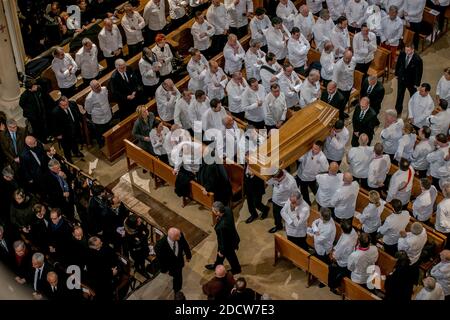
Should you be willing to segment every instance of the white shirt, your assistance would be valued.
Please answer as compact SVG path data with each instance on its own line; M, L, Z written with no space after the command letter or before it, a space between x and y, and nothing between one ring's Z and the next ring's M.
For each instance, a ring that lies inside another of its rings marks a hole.
M145 6L143 14L144 19L146 24L150 30L158 31L163 29L167 23L165 12L165 1L161 0L158 5L152 0L150 0Z
M322 51L325 41L330 40L331 34L332 31L335 26L332 19L330 18L327 20L323 20L323 19L319 17L317 21L315 23L312 29L314 37L314 41L315 41L317 45L317 50Z
M411 161L417 136L413 133L409 134L404 134L401 138L396 152L394 156L394 158L398 161L402 158L409 160L407 161Z
M177 145L183 142L190 141L192 140L192 138L189 133L189 132L183 129L178 129L173 132L171 130L165 137L163 147L164 145L164 149L169 157L169 164L173 167L174 167L174 163L171 156L172 152Z
M398 119L398 120L382 130L380 134L380 135L384 149L384 152L388 154L395 154L398 148L399 141L403 134L403 130L404 124L403 119Z
M285 32L284 35L282 31L271 26L266 33L266 38L268 47L268 51L275 54L277 60L284 59L287 54L287 47L286 42L290 37L290 33L287 28L283 23L282 25Z
M227 94L228 98L228 108L230 112L237 113L243 112L244 110L241 103L243 91L244 92L248 86L247 81L243 78L242 85L241 83L237 83L232 79L229 81L226 87Z
M307 60L307 56L310 49L310 44L307 40L303 34L299 34L301 35L298 41L291 37L288 41L287 47L288 53L288 58L293 67L296 68L304 66Z
M224 107L221 107L220 111L216 112L211 108L203 114L202 118L202 122L203 130L205 131L209 129L217 129L221 131L222 131L226 128L225 127L222 122L223 118L228 115Z
M282 207L288 201L291 194L296 191L299 191L294 177L286 171L284 170L284 178L280 181L278 181L273 178L269 179L267 183L273 186L272 197L272 201L277 205Z
M92 79L96 78L99 73L99 65L97 56L98 54L98 50L96 45L92 43L92 47L89 52L82 46L77 52L75 56L75 61L77 65L80 69L82 78L87 79Z
M321 93L320 81L316 81L315 83L311 83L308 78L302 83L300 90L300 104L301 108L303 108L309 104L315 102L313 101L319 100Z
M430 115L427 119L426 122L428 122L430 127L432 136L435 136L440 133L447 135L449 130L450 122L450 108L443 110L434 115Z
M414 200L412 208L413 208L413 214L416 219L420 221L426 221L430 218L433 213L434 204L436 200L437 194L437 189L432 185L429 190L425 190Z
M108 89L105 87L101 87L101 92L97 93L91 90L87 96L85 100L84 106L87 113L91 115L92 122L95 124L106 124L111 120L112 116L110 104L108 98Z
M383 235L383 242L388 245L393 245L397 244L400 237L400 231L405 230L405 229L409 222L410 217L408 211L404 210L400 214L395 213L391 213L385 220L382 226L377 231Z
M376 37L375 33L369 31L368 36L369 41L365 41L363 36L361 32L356 33L353 39L354 58L357 63L362 63L366 64L370 62L374 59L374 55L377 49Z
M427 155L432 152L434 151L434 147L431 142L427 139L425 140L421 140L415 147L413 153L411 157L411 164L415 170L427 170L429 166L429 164L427 160Z
M294 23L295 17L298 13L297 9L291 0L288 0L287 4L285 5L280 2L277 6L276 11L276 15L283 20L283 24L285 25L288 30L290 30L294 27Z
M99 46L102 51L104 57L106 58L115 56L111 53L117 50L123 46L121 34L117 25L113 24L111 32L106 30L104 27L100 32L98 36Z
M405 205L409 202L411 194L414 178L414 173L415 173L414 169L410 166L408 171L397 170L392 176L390 180L388 192L387 196L386 201L390 202L394 199L398 199L401 200L402 204Z
M194 98L192 98L191 101L189 108L189 117L191 121L191 128L195 127L194 126L194 122L197 121L201 121L203 116L210 108L210 101L207 97L204 102L200 102Z
M321 54L320 61L321 67L322 65L321 72L321 77L326 80L331 80L333 76L335 64L335 57L333 49L330 53L326 53L324 49Z
M372 160L374 156L373 147L367 146L360 146L356 147L352 147L349 151L347 155L347 163L348 161L350 171L355 178L368 178L369 165Z
M337 243L334 247L333 256L337 264L341 267L347 267L348 259L350 255L355 249L356 243L357 245L358 236L357 232L352 228L350 234L342 233Z
M328 136L325 141L324 150L325 156L326 154L327 159L335 161L341 161L344 155L346 145L349 140L349 131L345 126L340 132L336 132L335 136Z
M276 61L274 64L270 65L267 63L265 57L263 60L263 66L270 68L276 72L273 74L263 68L260 68L260 72L261 82L264 87L266 91L266 93L270 93L270 87L272 83L271 79L275 76L277 78L275 82L277 82L283 71L282 67Z
M154 86L158 84L159 80L159 78L153 68L160 64L157 62L151 63L141 58L138 64L141 75L143 85L148 86Z
M356 62L353 57L349 64L346 64L342 58L335 64L333 72L333 76L332 80L337 83L338 89L345 91L349 91L353 88L354 80L354 71L356 66Z
M388 155L384 155L378 158L373 158L369 165L368 176L368 186L372 188L378 188L380 183L384 183L386 177L391 165L390 157Z
M381 199L378 208L374 203L369 203L363 210L362 214L355 214L355 217L362 223L362 227L363 231L367 233L371 233L376 232L381 225L381 215L384 210L386 202Z
M327 172L329 164L327 159L325 155L322 151L315 155L314 156L311 149L305 154L299 158L299 163L297 172L297 176L303 181L315 181L317 174Z
M192 127L191 119L189 114L190 102L187 102L184 98L180 97L182 98L178 99L175 105L174 112L174 123L177 124L181 125L182 128L186 130L191 129ZM192 98L191 97L191 101L196 99Z
M245 13L249 13L253 12L253 0L240 0L239 4L235 5L234 0L225 0L224 3L229 15L230 23L230 27L240 28L248 24L248 19Z
M142 16L138 12L134 11L130 18L127 14L123 15L121 22L123 28L126 36L128 45L132 45L143 42L144 40L142 33L142 29L144 28L146 24Z
M213 4L210 5L207 11L206 16L207 19L209 23L210 23L214 26L215 30L215 35L223 35L225 30L229 30L229 17L227 11L227 10L224 5L225 4L220 3L217 7Z
M335 21L341 16L345 16L345 2L342 0L326 0L326 1L330 15L332 20Z
M194 48L195 48L202 51L208 49L211 45L211 38L215 33L215 28L205 19L203 23L199 24L198 22L194 22L194 23L191 28L191 33L193 37L194 41ZM201 34L206 33L203 35Z
M168 122L174 120L174 110L177 99L179 99L181 95L177 88L174 86L175 95L170 92L165 90L162 84L156 89L155 95L158 114L162 120Z
M318 174L316 177L318 188L316 195L316 202L322 207L328 207L328 208L332 207L332 199L334 194L339 187L342 183L342 178L343 174L339 173L335 175L332 175L328 173L324 173L322 174Z
M196 61L191 57L187 66L187 70L189 74L190 80L189 78L188 89L195 93L196 90L202 90L206 92L206 85L204 80L208 72L209 67L208 65L208 61L202 54L199 62Z
M153 46L152 51L156 56L158 60L159 63L161 64L159 72L160 72L161 76L165 76L170 74L172 71L172 64L171 62L173 58L173 55L170 48L169 44L166 43L163 50L157 45Z
M170 133L170 129L168 127L164 126L160 136L157 135L157 130L158 129L154 128L150 131L150 140L153 147L153 149L156 155L162 155L167 153L164 147L164 145L165 137Z
M367 250L358 249L351 253L348 259L347 269L351 272L351 280L356 283L361 284L366 284L368 279L370 275L367 271L369 266L375 265L378 259L378 250L376 246L371 245Z
M406 0L382 0L382 3L386 12L388 12L390 7L393 5L397 6L398 10L398 16L402 18L404 14L404 8Z
M245 112L245 119L256 122L260 122L264 120L264 110L263 103L266 95L264 87L260 83L256 92L248 86L242 95L241 103L242 107ZM258 103L261 102L261 105Z
M404 9L404 13L408 13L405 16L405 20L410 22L417 23L421 22L423 17L423 12L426 4L426 0L406 0L405 3Z
M380 33L381 42L386 42L392 46L398 46L400 40L403 36L403 23L402 19L398 16L393 20L388 16L384 16L381 21L381 35Z
M436 90L436 95L438 95L441 99L445 99L450 105L450 80L445 79L445 78L443 75L438 82Z
M429 93L425 97L421 96L419 92L415 92L410 99L408 105L408 118L412 118L414 125L420 128L428 124L426 120L432 113L434 109L434 102Z
M256 54L250 49L248 49L246 53L244 61L245 65L246 73L246 77L247 79L254 78L258 80L259 81L261 80L260 73L260 68L263 62L262 62L265 56L265 53L261 50L257 50Z
M450 233L450 199L444 199L437 205L436 216L435 229L440 232L446 233Z
M446 296L450 295L450 262L448 261L441 261L441 262L434 266L431 271L430 275L436 279L437 284L439 284L442 288L445 295Z
M423 248L427 241L427 233L424 227L420 235L415 235L411 232L407 232L406 238L401 237L398 241L398 251L402 250L406 252L410 260L410 264L412 265L418 261L422 252Z
M185 170L195 173L198 172L203 159L202 154L202 144L198 142L190 141L183 141L174 147L171 154L171 161L173 161L175 170L179 170L182 165Z
M207 96L211 99L216 98L220 100L225 96L225 91L224 89L227 83L227 78L222 68L219 67L216 73L213 73L209 71L207 72L204 80L207 86ZM222 78L225 77L224 81Z
M63 60L55 57L52 61L51 67L55 75L57 82L59 88L69 88L75 85L77 81L76 72L78 70L78 66L71 56L65 52ZM69 71L70 66L73 68Z
M307 225L307 221L310 214L310 206L304 201L302 199L300 205L296 206L294 210L291 210L291 201L286 201L281 211L281 216L285 222L285 228L287 236L296 237L306 237Z
M436 282L435 284L435 288L434 289L430 291L426 288L422 288L419 292L415 297L415 300L444 300L445 296L442 288L440 284Z
M322 2L324 2L324 0L306 0L306 4L313 14L317 14L322 10L323 6L322 7Z
M173 19L179 19L185 16L186 12L185 7L187 6L188 2L189 1L181 0L168 0L169 8L169 14L172 20Z
M428 154L426 159L430 165L430 168L429 173L432 177L439 178L447 177L449 174L446 163L445 157L448 155L449 151L449 147L447 146L445 147L439 148L435 151L432 152Z
M355 180L351 184L347 185L342 184L335 192L331 201L331 203L334 208L334 212L336 216L341 219L349 219L354 216L357 197L359 192L359 185Z
M264 15L264 18L260 20L256 16L251 19L250 24L251 39L259 41L261 44L261 46L267 45L267 43L265 33L271 25L270 18L266 15Z
M284 95L281 91L279 97L274 97L271 93L267 94L263 104L264 112L265 116L264 119L266 126L275 126L278 122L287 120L286 119L287 107L286 100Z
M278 83L282 92L285 96L287 107L290 108L300 104L299 92L302 82L299 77L297 73L293 71L290 76L287 76L285 72L282 72L279 77Z
M337 25L332 30L330 39L334 47L334 50L338 49L337 57L340 58L342 57L345 51L345 49L351 46L350 41L350 37L347 28L343 29L344 30L340 29Z
M305 17L300 13L297 14L294 21L294 26L298 27L301 31L301 34L307 38L312 35L315 22L315 20L312 12L310 11L307 17Z
M355 0L349 0L345 8L346 18L347 16L348 21L348 25L351 25L350 26L354 23L356 23L356 27L360 28L362 23L364 22L367 8L368 4L365 0L361 0L358 4Z
M333 243L335 239L336 233L336 228L335 223L332 218L327 222L325 222L320 218L313 221L312 226L312 230L318 230L313 234L314 240L314 248L317 254L322 256L330 253L333 247Z
M224 47L223 52L224 58L225 60L224 71L230 75L233 73L242 69L242 65L244 61L245 56L245 52L239 41L237 41L237 50L236 50L227 43Z

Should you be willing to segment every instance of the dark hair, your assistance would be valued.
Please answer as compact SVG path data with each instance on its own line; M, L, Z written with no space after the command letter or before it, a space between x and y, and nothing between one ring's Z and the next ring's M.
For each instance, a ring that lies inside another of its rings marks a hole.
M247 283L245 279L246 278L240 277L236 280L236 290L241 291L245 289L246 289L247 285Z
M266 13L266 9L261 7L257 7L259 8L256 8L255 13L256 16L258 16L262 15Z
M34 79L28 79L26 80L24 85L26 89L31 89L34 84L35 86L36 82Z
M322 149L324 144L323 141L319 140L317 140L314 142L314 146L315 145L321 148Z
M431 89L431 85L428 83L423 83L422 82L421 87L425 88L425 89L428 93Z
M448 101L444 99L439 99L439 105L442 110L447 110L448 106Z
M300 29L297 27L293 27L291 31L292 35L294 33L300 33Z
M410 163L407 159L403 158L401 158L399 162L399 167L401 171L407 171L409 169Z
M247 82L250 86L251 85L255 82L257 82L259 81L255 78L252 77L248 79Z
M271 52L268 52L266 56L266 61L271 61L276 58L275 54Z
M61 217L62 216L62 212L60 208L55 208L57 207L53 208L50 210L50 214L54 212L57 214L57 217Z
M447 143L447 136L445 134L439 133L440 134L436 135L436 140L442 143Z
M321 216L324 221L330 221L331 219L331 213L330 209L325 207L321 207L320 212Z
M426 139L430 138L431 134L431 130L430 127L426 126L423 126L422 129L423 135L424 133L425 138L428 138Z
M384 148L382 144L378 142L374 145L374 151L376 155L382 155L384 150Z
M398 199L393 199L391 202L392 208L393 206L394 213L401 213L402 211L403 206L402 202Z
M276 16L274 17L273 17L271 21L272 23L272 25L274 25L282 23L282 19Z
M280 87L277 83L273 83L270 88L272 89L270 90L275 89L279 89Z
M361 29L364 28L368 27L367 23L365 22L361 24Z
M370 237L368 233L362 232L359 236L358 238L359 246L363 248L368 248L370 245Z
M205 92L202 90L196 90L195 93L195 98L197 99L205 95Z
M101 185L94 185L91 190L92 192L92 194L95 198L95 196L99 196L101 194L105 191L105 188Z
M348 20L347 19L345 16L340 16L336 21L336 25L343 23L343 22Z
M343 233L348 234L350 234L353 229L352 224L347 220L342 220L342 222L340 224L341 228L343 232Z
M211 109L212 108L216 108L218 105L219 104L221 103L219 99L215 98L213 98L210 102Z
M410 264L410 260L406 252L402 250L400 250L395 254L395 258L397 259L396 263L395 268L404 268L409 266Z
M197 18L203 14L204 13L200 10L195 13L195 18Z
M431 187L431 183L429 179L427 178L423 178L421 179L420 180L421 185L424 189L429 190Z
M344 121L342 120L337 120L334 125L334 128L339 130L344 128Z

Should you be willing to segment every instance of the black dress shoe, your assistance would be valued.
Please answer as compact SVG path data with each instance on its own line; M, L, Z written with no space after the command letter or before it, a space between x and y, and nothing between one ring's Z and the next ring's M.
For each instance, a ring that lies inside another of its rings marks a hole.
M254 221L257 217L253 216L251 216L245 221L247 225L248 224L249 224Z
M274 233L278 231L279 230L281 230L281 228L277 228L276 226L272 228L267 232L272 233Z
M261 220L265 220L263 219L267 218L270 208L269 206L266 206L266 208L262 213L260 217Z
M207 264L209 265L205 265L205 268L209 270L215 270L215 265L213 264Z

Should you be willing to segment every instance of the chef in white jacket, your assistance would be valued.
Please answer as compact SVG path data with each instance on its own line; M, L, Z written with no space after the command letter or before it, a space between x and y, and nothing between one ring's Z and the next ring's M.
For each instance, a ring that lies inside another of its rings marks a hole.
M301 31L302 35L309 41L311 41L313 37L313 27L315 23L315 19L312 12L309 9L307 5L304 5L300 6L299 12L296 16L294 22L294 26L298 27Z
M381 26L380 39L384 46L388 48L391 52L391 66L394 66L395 64L397 53L397 49L403 36L403 32L404 28L403 26L403 22L399 15L400 13L399 8L392 5L386 9L390 14L385 16L381 19Z
M358 137L359 146L350 148L347 154L347 162L349 166L349 169L353 176L359 183L362 187L367 188L367 181L370 162L371 162L374 156L373 147L367 145L368 143L368 136L363 133Z
M358 245L356 246L356 250L351 253L348 259L347 266L348 270L351 271L351 280L356 283L366 285L368 281L370 274L368 271L369 266L375 265L378 259L378 250L375 245L371 245L369 235L365 233L361 233L358 238Z
M248 86L247 81L243 77L240 70L236 71L232 74L232 79L228 83L226 87L227 94L228 98L228 109L232 114L234 116L240 119L244 119L244 110L241 103L242 99L242 95Z
M192 91L185 89L182 93L180 98L176 102L174 110L174 123L180 126L183 130L188 130L192 128L191 117L190 119L189 109L191 101L193 100L192 95Z
M200 90L206 91L206 87L205 78L209 68L208 64L208 60L201 54L200 50L194 48L192 51L192 54L187 66L187 70L189 74L190 79L188 85L189 90L193 91Z
M420 178L426 177L429 166L427 159L428 154L434 151L434 142L430 141L431 131L429 127L423 127L418 131L418 136L419 142L415 145L414 150L411 157L411 164L415 170Z
M396 256L398 241L400 237L400 231L405 230L405 229L409 222L410 218L409 212L405 210L402 210L403 204L399 199L394 199L390 202L393 208L393 212L385 219L383 225L377 231L383 235L383 245L386 252L392 256Z
M159 116L163 121L168 122L172 122L174 118L174 111L176 102L181 96L180 92L176 87L171 79L166 79L158 88L155 94L157 109Z
M289 31L294 27L294 22L295 18L298 13L297 9L291 0L280 0L280 1L276 9L276 13L277 17L281 18L283 22L283 23Z
M264 119L266 128L270 130L274 128L280 128L286 119L287 110L287 106L285 97L283 93L282 93L278 84L272 84L271 87L271 91L266 97L263 104L264 111L265 117Z
M345 10L346 16L348 20L349 26L352 28L354 32L359 29L360 29L363 22L365 21L368 4L365 0L349 0L346 5Z
M134 11L132 5L127 2L124 6L125 13L121 20L121 24L125 32L130 57L132 57L141 51L144 40L142 32L146 25L143 17L136 11Z
M94 79L98 76L99 72L98 53L98 49L96 45L88 38L84 38L82 41L82 46L77 52L75 56L75 61L77 65L80 69L84 84L87 85Z
M247 79L254 78L259 81L261 80L260 71L261 66L262 66L265 54L261 49L261 43L257 40L252 39L249 44L249 48L246 53L244 61L245 64L246 76Z
M361 24L361 31L354 35L353 42L354 58L357 64L356 69L366 74L374 58L375 53L377 49L377 45L376 36L374 32L370 31L366 23Z
M427 233L425 229L420 222L415 222L411 225L410 232L403 231L405 230L400 231L400 237L398 241L398 250L400 251L402 250L406 252L410 261L410 264L413 265L418 262L422 252L423 248L427 241Z
M248 19L252 14L254 8L252 0L224 0L224 4L228 12L230 23L229 22L230 28L230 32L236 34L240 39L247 33Z
M431 129L431 136L435 136L440 133L444 134L448 134L449 130L450 122L450 109L448 108L448 104L447 100L440 99L439 104L439 112L435 114L428 117L426 121Z
M323 49L325 42L330 40L332 31L335 26L333 22L327 9L323 9L320 13L320 17L317 20L312 28L314 39L317 45L317 48L320 52Z
M194 125L196 121L200 122L201 121L203 116L210 108L210 101L208 97L206 96L205 92L201 90L197 90L194 97L191 101L189 107L189 116L191 123L191 128L196 128Z
M332 80L336 83L339 90L345 98L345 105L348 101L354 84L354 71L356 66L356 62L353 57L352 51L348 49L344 52L343 57L337 61L334 67Z
M420 181L421 190L421 194L417 196L413 203L412 210L413 208L413 215L418 221L423 222L427 222L433 214L434 210L434 206L437 196L438 192L436 187L432 186L428 178L421 178Z
M382 130L380 135L384 150L385 154L394 155L398 148L399 141L403 134L403 128L404 124L403 119L397 119L397 112L393 109L389 109L385 111L385 120L384 129Z
M223 47L227 39L226 35L228 34L229 30L229 16L226 8L224 4L219 0L212 0L206 14L206 18L209 23L213 25L215 29L215 33L212 40L212 49L214 52L214 54L219 53Z
M327 5L329 13L331 14L331 17L333 21L337 21L338 18L342 16L345 16L345 6L346 2L342 0L326 0Z
M191 33L193 37L194 43L194 47L202 52L202 54L209 58L208 51L211 45L211 37L215 34L215 30L214 26L209 23L204 17L202 12L198 11L195 17L195 21L191 28Z
M297 73L303 74L305 70L305 66L307 61L307 56L310 49L310 44L308 40L304 37L299 28L295 27L291 31L291 36L289 40L287 45L289 62L291 63Z
M269 51L262 61L263 62L261 66L260 71L261 82L267 93L269 93L271 85L278 82L278 78L280 77L283 72L283 69L279 63L277 62L275 54Z
M76 74L75 74L78 69L78 67L76 63L69 53L65 53L61 47L56 47L53 52L53 58L51 66L56 78L58 86L60 90L62 95L70 97L74 94L75 87L77 80Z
M225 89L228 79L223 70L216 61L211 60L209 63L209 69L206 73L205 79L204 80L206 84L207 88L207 94L210 99L216 98L220 100L224 98L225 94Z
M259 7L261 8L256 8L255 12L255 16L251 19L250 24L251 39L260 42L261 46L267 50L267 43L265 34L271 25L271 22L269 18L266 14L266 9Z
M334 125L330 132L330 135L326 138L325 143L324 153L329 161L334 161L340 164L343 158L345 150L346 145L349 140L349 131L345 126L343 120L337 120Z
M445 295L443 290L440 284L435 281L437 280L430 276L424 279L423 280L423 287L418 293L415 297L415 300L443 300L445 299Z
M307 234L314 238L314 248L317 255L322 259L328 260L328 255L332 250L336 234L336 228L335 223L332 219L330 209L323 207L320 210L320 217L312 222L311 226L307 230Z
M174 123L171 127L170 131L165 137L163 146L168 156L169 165L173 167L174 167L174 163L172 160L171 154L174 149L181 143L183 142L192 141L192 138L190 134L187 130L182 129L180 125Z
M404 158L410 161L412 160L412 156L414 151L414 147L416 142L417 136L413 127L410 123L406 123L403 128L403 134L399 141L398 147L396 152L394 155L394 159L398 161L402 158Z
M204 131L211 129L216 129L222 132L225 130L225 127L222 120L227 114L226 110L221 104L221 102L217 99L211 99L210 104L210 109L203 114L202 119L202 127Z
M438 134L435 138L434 144L436 145L436 150L428 154L426 159L430 165L429 170L429 175L431 175L433 181L433 185L435 185L439 190L439 179L447 178L450 174L448 167L446 158L448 157L449 151L449 144L447 140L447 135L442 134Z
M449 104L450 102L450 67L448 67L444 69L444 74L439 80L436 89L436 99L445 99Z
M335 65L335 59L334 48L332 42L327 40L328 41L325 41L323 49L321 53L320 59L321 69L321 77L324 81L328 83L333 80L332 79Z
M362 230L370 235L372 244L376 245L377 241L377 233L378 229L381 225L381 216L385 208L386 202L380 198L380 196L378 192L372 189L369 193L369 202L365 208L363 209L362 213L356 213L355 218L359 220L362 224Z
M442 288L445 296L445 300L448 300L450 295L450 250L443 250L440 254L441 261L436 265L432 268L430 274Z
M241 102L242 107L245 113L245 118L249 124L253 125L257 129L264 129L264 109L263 104L266 95L264 87L254 78L250 78L248 81L248 85L242 95Z
M450 184L446 183L443 187L443 191L444 199L438 204L436 212L436 216L435 229L440 232L446 235L448 240L450 233ZM446 248L449 248L449 242L446 243Z
M266 34L266 38L268 45L268 51L274 53L278 61L284 60L287 55L287 43L291 35L290 32L279 17L274 17L272 20L272 26L267 30Z
M149 134L154 153L164 162L168 162L167 152L165 148L164 147L164 142L167 135L170 134L170 129L163 124L163 122L160 122L157 126L152 129Z
M294 191L290 196L288 201L284 205L281 211L281 216L284 222L286 234L288 239L303 249L307 250L308 246L306 240L307 223L310 213L310 207L302 198L302 194L298 191Z
M389 172L391 165L391 161L389 155L383 154L384 149L382 143L376 143L374 146L374 155L369 165L367 184L370 189L375 189L380 190L384 188L384 183L388 172Z
M334 209L334 215L336 218L336 220L341 220L352 219L355 212L356 202L359 190L359 184L355 181L353 181L353 177L350 172L345 172L342 178L342 182L343 182L335 192L331 201L331 204Z
M117 25L114 24L111 19L107 18L104 21L104 26L98 35L99 47L103 54L107 62L107 66L111 69L115 66L115 60L122 56L122 49L123 45L122 38L120 31Z
M225 61L224 71L231 76L234 72L242 70L242 65L244 61L245 57L245 52L242 46L234 34L229 34L227 42L223 50L223 53Z
M332 203L332 199L337 189L341 186L342 182L343 175L342 173L338 173L339 169L339 165L335 162L331 162L328 169L328 173L320 173L316 175L316 179L318 187L316 195L316 201L319 207L325 207L329 208L333 207Z
M165 1L159 0L151 0L145 5L143 13L143 17L147 26L154 34L159 31L160 31L165 27L167 23L165 9ZM153 42L153 39L148 39L152 42Z
M300 88L302 84L302 82L298 75L294 70L293 66L289 63L285 63L283 66L283 73L279 77L278 83L280 86L281 90L284 95L286 100L287 108L292 108L290 107L298 106L300 102L299 95Z
M401 18L403 18L404 14L404 8L406 0L382 0L382 4L386 12L388 12L389 8L392 6L396 6L398 9L398 16Z
M311 69L308 76L303 82L300 88L300 106L303 108L309 104L317 100L320 100L321 95L320 76L320 72L315 69Z
M413 95L410 99L408 105L408 118L411 122L416 128L420 128L428 124L426 120L432 113L434 109L434 102L430 94L431 86L427 83L423 83Z
M156 57L160 65L159 74L160 72L161 77L169 77L173 70L172 64L173 56L170 47L166 40L166 37L162 34L158 34L155 38L156 45L152 47L152 51Z
M399 199L402 203L403 206L407 206L410 199L413 184L414 176L414 169L410 166L410 162L403 158L399 162L399 168L392 176L390 180L386 201L389 202L395 199Z
M333 44L335 50L335 54L337 58L341 58L344 54L345 50L351 46L349 33L347 28L348 24L348 20L345 16L341 16L336 20L336 25L331 32L330 39Z

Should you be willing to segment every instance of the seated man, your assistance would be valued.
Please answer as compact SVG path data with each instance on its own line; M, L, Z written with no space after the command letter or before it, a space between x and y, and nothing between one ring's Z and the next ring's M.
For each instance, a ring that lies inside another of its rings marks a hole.
M307 230L307 234L314 238L314 245L315 255L320 259L326 263L330 262L329 261L329 255L333 247L333 243L335 239L336 232L336 228L335 223L331 216L331 212L330 209L322 207L320 210L320 217L312 222L311 226Z

